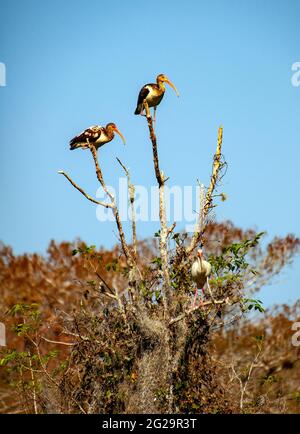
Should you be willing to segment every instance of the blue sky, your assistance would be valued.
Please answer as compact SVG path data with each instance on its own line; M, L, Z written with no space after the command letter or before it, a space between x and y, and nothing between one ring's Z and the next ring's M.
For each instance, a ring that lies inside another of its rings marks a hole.
M0 45L0 61L6 64L7 87L0 87L1 190L0 239L14 247L15 252L44 252L50 239L72 240L79 236L88 243L111 247L116 241L114 224L101 223L96 219L94 206L87 201L58 174L57 170L64 169L90 194L95 194L97 183L91 168L91 158L88 152L79 151L69 152L68 140L87 126L114 121L126 137L126 147L117 139L102 149L100 158L107 183L115 186L122 173L115 160L116 155L131 169L133 183L149 186L155 182L145 119L133 115L138 91L143 84L154 80L158 73L165 72L180 90L180 98L169 88L158 110L157 129L161 166L170 178L170 185L194 185L197 177L208 184L218 125L224 126L224 153L229 166L222 188L230 198L217 208L217 220L230 218L236 225L246 228L254 226L258 231L267 230L268 238L289 233L299 234L299 150L300 88L291 85L292 63L300 61L300 2L279 0L177 1L115 1L70 1L0 0L1 12ZM261 296L266 304L299 299L300 257L271 287L263 290ZM140 223L138 230L139 237L151 236L157 228L157 223Z

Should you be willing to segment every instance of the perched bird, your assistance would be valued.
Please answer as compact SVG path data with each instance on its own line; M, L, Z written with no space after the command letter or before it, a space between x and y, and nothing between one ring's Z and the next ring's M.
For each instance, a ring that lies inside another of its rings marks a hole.
M157 105L161 102L165 92L165 87L164 83L168 83L175 91L178 97L179 94L176 88L172 82L168 79L166 75L162 74L159 74L156 79L156 83L147 84L141 89L138 97L137 106L135 111L135 115L143 114L144 107L143 103L145 99L150 107L154 107L154 120L155 118L155 114Z
M125 139L114 123L107 123L106 127L96 126L92 126L83 131L79 135L74 137L70 142L70 151L79 148L88 148L90 144L94 145L96 149L113 140L115 133L119 134L123 141L125 146Z
M203 259L203 253L201 249L200 248L197 252L197 258L192 265L191 272L192 278L193 280L196 284L196 289L193 304L194 308L198 293L198 289L202 289L202 290L204 294L204 290L203 288L205 284L206 283L207 283L210 294L213 299L208 282L208 278L211 273L211 264L207 261Z

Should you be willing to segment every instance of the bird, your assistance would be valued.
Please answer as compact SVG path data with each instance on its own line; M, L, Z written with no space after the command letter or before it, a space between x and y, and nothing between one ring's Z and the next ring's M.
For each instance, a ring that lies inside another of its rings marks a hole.
M89 148L89 145L93 145L97 149L114 139L115 133L117 133L122 139L125 146L125 139L114 123L109 123L104 127L98 125L90 127L83 131L72 139L70 141L70 151L78 148L82 148L84 149Z
M165 74L159 74L156 79L156 83L150 83L143 86L139 93L137 102L137 106L134 115L143 115L144 105L143 103L145 99L150 107L154 107L154 119L155 121L156 108L160 103L164 95L165 91L165 87L164 83L168 83L175 91L177 96L179 96L179 92L175 86L168 78Z
M193 280L196 284L196 287L194 299L192 307L196 306L195 305L198 293L198 289L202 289L202 290L204 294L204 290L203 288L206 282L208 287L210 294L212 298L213 299L211 291L209 286L208 279L208 278L211 273L212 268L210 263L203 258L203 252L201 248L197 252L197 258L193 263L191 269L191 275Z

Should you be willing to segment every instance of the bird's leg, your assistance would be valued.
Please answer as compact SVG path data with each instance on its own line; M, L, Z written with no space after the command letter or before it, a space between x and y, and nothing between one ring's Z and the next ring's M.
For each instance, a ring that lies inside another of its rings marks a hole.
M198 287L196 287L196 288L193 301L191 309L192 308L193 310L196 306L196 302L198 295ZM199 306L202 306L203 308L203 303L202 299L200 299ZM202 290L203 292L203 289Z
M149 106L146 100L146 98L143 102L143 107L145 110L147 119L149 117L151 117L150 112Z
M153 122L155 128L156 116L156 106L154 106L154 109Z
M195 306L198 294L198 288L196 287L193 301L192 306L192 310Z

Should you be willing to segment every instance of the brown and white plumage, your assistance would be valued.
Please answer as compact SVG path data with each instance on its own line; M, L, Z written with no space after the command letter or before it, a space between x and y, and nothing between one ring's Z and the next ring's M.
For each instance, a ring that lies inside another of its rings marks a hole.
M79 148L88 148L90 144L94 145L96 149L113 140L115 133L119 134L125 145L125 139L123 135L119 131L114 123L109 123L104 127L98 125L89 127L78 135L74 137L74 138L70 140L70 151Z
M164 82L168 83L175 91L178 97L179 94L176 88L172 82L168 79L166 75L162 74L159 74L156 79L156 83L151 83L147 84L140 90L138 98L137 105L135 112L136 115L142 114L144 108L143 103L145 99L147 102L149 107L154 107L155 110L158 104L159 105L164 95L165 91L165 87Z
M210 263L207 261L203 259L203 253L201 249L199 249L197 253L197 259L193 262L191 270L192 279L196 284L196 288L194 300L193 305L194 307L197 297L198 293L198 289L202 289L203 293L204 292L203 288L206 283L208 284L208 278L211 273L212 268ZM210 287L209 290L210 292Z

